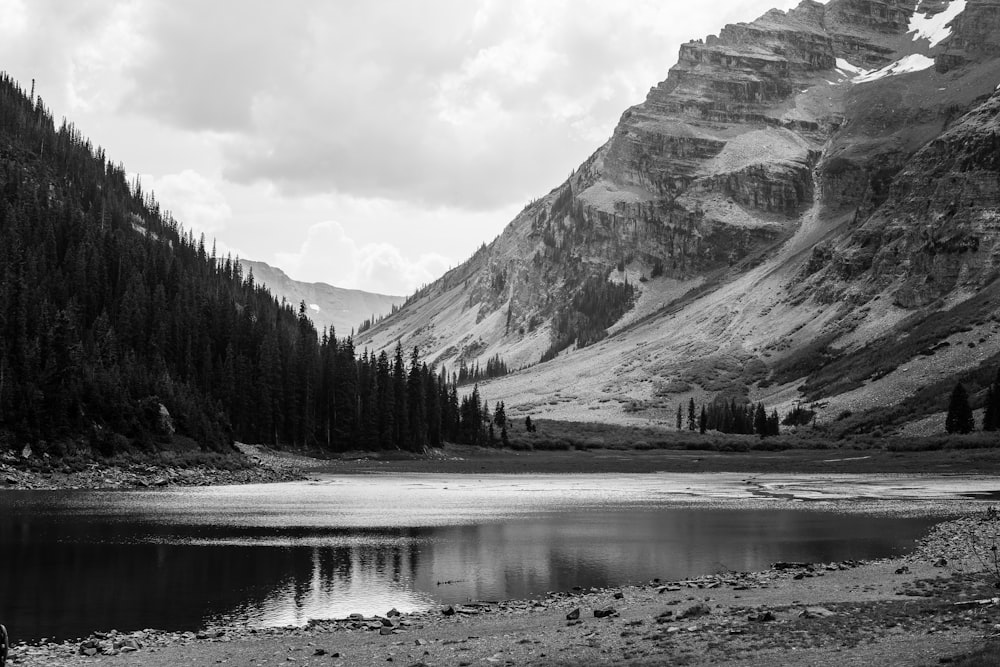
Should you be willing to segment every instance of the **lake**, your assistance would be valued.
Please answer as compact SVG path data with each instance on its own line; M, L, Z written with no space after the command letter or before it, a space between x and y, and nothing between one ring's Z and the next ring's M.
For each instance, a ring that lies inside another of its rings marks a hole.
M328 476L312 482L145 491L0 491L0 616L15 640L62 639L84 636L95 630L195 629L209 623L232 621L257 626L304 624L311 618L343 617L351 613L382 614L394 607L404 612L455 602L533 597L552 591L684 578L712 572L758 570L780 560L820 562L897 555L909 549L934 521L929 517L843 513L823 510L825 500L877 498L956 498L963 492L986 492L1000 488L995 479L975 485L853 476L831 479L797 476L748 479L735 475L411 475Z

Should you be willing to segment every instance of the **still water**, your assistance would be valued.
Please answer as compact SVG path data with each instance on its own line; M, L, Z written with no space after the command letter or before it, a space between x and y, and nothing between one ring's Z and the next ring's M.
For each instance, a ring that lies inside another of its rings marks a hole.
M787 500L751 503L690 503L691 488L684 480L660 475L545 475L491 476L376 475L325 478L318 482L127 492L0 492L0 617L16 640L78 637L100 629L193 629L228 619L256 626L302 624L313 618L417 610L439 603L531 597L550 591L685 577L721 571L762 569L779 560L826 561L879 557L905 552L927 529L933 520L800 510Z

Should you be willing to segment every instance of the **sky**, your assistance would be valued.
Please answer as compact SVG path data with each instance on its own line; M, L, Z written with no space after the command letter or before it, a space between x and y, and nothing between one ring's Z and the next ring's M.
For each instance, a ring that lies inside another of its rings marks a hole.
M66 118L144 184L184 227L217 241L218 250L278 266L294 279L391 294L408 294L469 257L478 246L495 238L527 202L548 192L609 138L621 114L665 78L682 42L715 34L727 23L752 20L769 9L795 6L788 0L726 0L710 3L670 0L367 0L363 2L338 0L0 0L0 68L42 97L57 119Z

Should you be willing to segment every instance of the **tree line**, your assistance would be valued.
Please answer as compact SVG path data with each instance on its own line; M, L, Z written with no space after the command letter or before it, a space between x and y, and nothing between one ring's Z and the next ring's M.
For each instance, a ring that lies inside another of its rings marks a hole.
M332 330L318 334L301 303L297 309L263 289L231 256L222 257L175 221L141 185L65 121L57 128L41 99L30 99L8 75L0 75L0 446L31 441L39 453L63 454L81 446L105 455L179 447L227 451L233 439L274 444L314 445L333 450L352 448L398 448L415 450L447 440L466 442L487 439L489 427L477 390L460 402L454 383L422 362L416 349L406 356L398 344L394 354L355 351L351 337L338 338Z
M976 426L973 409L970 403L970 397L963 384L959 382L955 386L950 396L945 425L947 433L965 434L973 432ZM1000 430L1000 368L998 368L995 379L987 388L982 423L982 430L986 432L994 432Z
M485 367L481 367L478 362L470 366L463 360L460 361L457 372L453 373L452 381L459 386L475 383L485 380L504 376L510 372L506 364L499 355L495 355L487 360Z
M770 415L762 403L753 404L749 402L738 404L733 398L729 401L716 401L696 407L694 399L690 398L687 407L686 416L682 405L678 403L676 415L676 429L681 430L686 427L689 431L697 430L703 434L710 430L733 434L758 434L761 438L780 435L780 424L777 410L772 410Z

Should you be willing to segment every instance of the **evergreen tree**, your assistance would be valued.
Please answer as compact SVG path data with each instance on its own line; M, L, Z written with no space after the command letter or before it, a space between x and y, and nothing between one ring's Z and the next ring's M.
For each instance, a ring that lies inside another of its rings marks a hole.
M702 405L700 414L699 419L699 430L701 434L705 434L707 430L708 422L707 413L704 405Z
M994 386L992 384L988 387L983 419L982 430L988 432L997 431L997 414L995 405L996 401L996 394Z
M995 431L1000 429L1000 368L998 368L996 377L988 389L983 419L983 431Z
M408 425L408 437L407 449L416 452L421 452L426 448L427 444L426 392L424 386L424 378L418 348L414 346L410 360L410 367L407 382Z
M534 426L531 419L530 415L525 417L525 432L534 432Z
M693 432L696 428L697 420L695 403L693 397L689 399L687 421L688 430Z
M754 414L753 425L754 432L762 438L766 437L768 435L767 428L767 414L763 405L763 403L758 403Z
M507 419L506 420L505 406L503 401L499 401L496 405L494 413L494 423L499 426L505 426Z
M407 379L401 343L397 342L393 360L392 381L394 400L393 429L394 427L393 446L397 449L405 449L407 432L409 421L409 414L407 400Z
M945 424L947 432L961 434L969 433L974 429L973 412L969 403L967 392L962 384L958 383L953 390L950 400Z
M681 431L682 427L682 407L679 403L677 407L676 418L676 429Z

